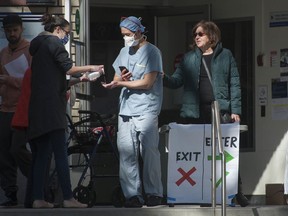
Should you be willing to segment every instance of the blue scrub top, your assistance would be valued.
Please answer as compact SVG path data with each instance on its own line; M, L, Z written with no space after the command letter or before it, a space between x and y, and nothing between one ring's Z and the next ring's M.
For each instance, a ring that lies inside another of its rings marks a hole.
M141 47L135 52L133 48L127 47L123 47L120 52L113 64L114 69L117 75L121 77L121 72L118 66L125 66L128 70L132 72L132 76L131 80L138 80L143 79L145 74L155 71L159 72L154 84L151 89L147 90L137 89L129 89L125 87L122 88L119 101L120 105L120 110L119 115L130 116L138 116L149 113L158 115L160 113L163 97L163 80L161 74L163 70L162 62L162 58L160 50L152 44L148 43Z

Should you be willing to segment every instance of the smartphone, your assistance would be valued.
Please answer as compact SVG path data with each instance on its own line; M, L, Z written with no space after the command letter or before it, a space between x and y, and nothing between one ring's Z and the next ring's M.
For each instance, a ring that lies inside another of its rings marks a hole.
M125 73L129 72L128 71L128 69L124 66L119 66L119 68L121 72L125 69L126 69L126 72Z

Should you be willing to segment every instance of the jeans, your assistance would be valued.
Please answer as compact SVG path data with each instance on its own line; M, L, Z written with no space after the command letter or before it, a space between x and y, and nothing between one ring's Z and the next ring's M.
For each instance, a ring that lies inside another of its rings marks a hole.
M63 129L59 129L48 133L37 138L31 140L30 144L31 144L33 159L33 196L34 200L44 200L44 194L45 184L48 172L47 169L49 166L51 153L53 153L55 159L56 169L61 187L63 195L64 200L70 200L73 196L71 186L70 174L68 160L66 139L65 130Z

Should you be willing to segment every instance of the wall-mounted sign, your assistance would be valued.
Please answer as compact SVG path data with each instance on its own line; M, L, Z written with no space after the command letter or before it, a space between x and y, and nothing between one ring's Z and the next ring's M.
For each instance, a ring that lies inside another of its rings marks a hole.
M288 82L286 81L281 81L280 78L274 78L276 79L272 79L271 88L272 95L272 99L282 98L286 98L287 100L288 96Z
M80 29L80 13L78 9L76 11L75 19L75 23L76 31L77 35L79 35Z
M258 88L258 105L263 106L263 105L267 105L268 95L268 86L266 85L259 85Z
M270 15L270 27L277 27L288 26L288 11L284 11L286 12L271 12Z

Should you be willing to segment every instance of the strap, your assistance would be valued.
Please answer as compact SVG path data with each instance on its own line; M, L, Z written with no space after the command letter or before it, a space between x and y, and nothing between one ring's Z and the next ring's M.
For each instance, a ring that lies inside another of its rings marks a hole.
M206 63L205 59L202 57L202 62L204 66L209 79L212 86L213 88L212 82L211 75Z

